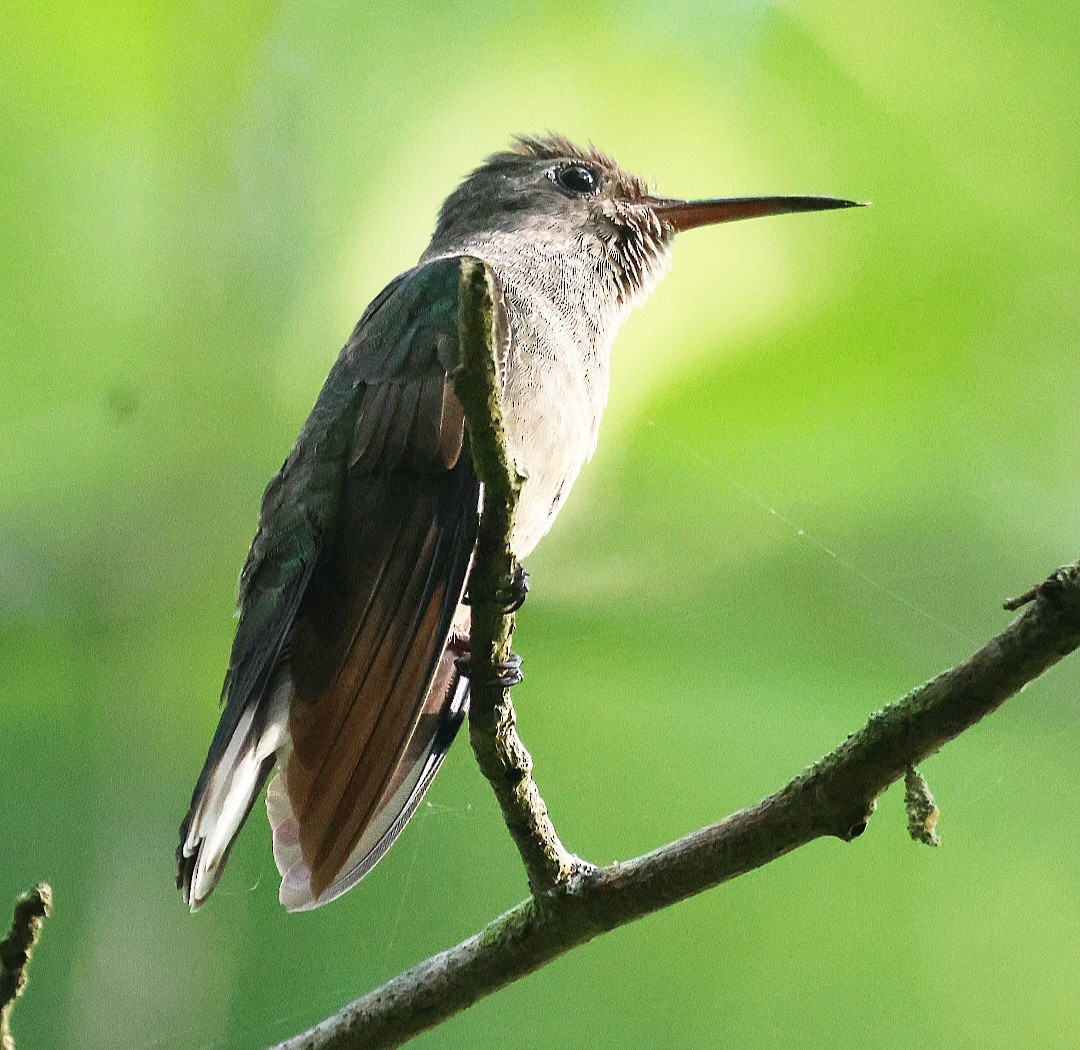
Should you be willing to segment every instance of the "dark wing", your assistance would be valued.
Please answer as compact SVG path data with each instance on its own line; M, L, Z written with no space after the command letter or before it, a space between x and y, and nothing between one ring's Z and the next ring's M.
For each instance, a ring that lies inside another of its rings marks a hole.
M441 660L466 580L478 515L479 488L464 441L463 415L447 376L458 364L459 258L429 262L401 276L371 304L337 361L292 452L264 495L259 528L241 578L241 615L223 695L225 709L181 832L178 883L194 907L212 890L235 836L276 760L285 766L269 795L277 856L295 891L290 906L314 906L350 886L381 856L421 798L463 714L465 698L451 665Z

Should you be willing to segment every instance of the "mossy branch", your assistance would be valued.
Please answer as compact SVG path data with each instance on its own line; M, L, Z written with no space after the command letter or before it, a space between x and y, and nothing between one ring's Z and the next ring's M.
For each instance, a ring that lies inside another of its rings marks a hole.
M848 842L863 832L881 791L908 774L909 812L922 813L934 801L913 768L1080 646L1080 567L1071 564L1009 606L1031 606L968 659L871 716L866 725L771 796L724 819L633 860L596 869L582 864L562 847L531 776L531 761L514 728L513 708L506 691L475 678L470 723L474 751L494 789L527 870L533 894L478 933L402 973L299 1036L280 1044L279 1050L339 1050L397 1046L592 938L760 867L813 840L831 836ZM468 419L474 463L486 489L472 579L474 655L489 669L508 657L514 619L502 612L497 597L517 568L509 547L520 480L507 453L499 399L498 361L492 316L492 289L482 265L462 269L462 341L465 360L455 385Z
M472 618L470 641L470 738L479 765L495 791L506 823L523 860L531 890L538 898L584 868L562 845L532 775L532 759L516 731L516 717L509 690L498 682L495 669L510 660L514 615L505 611L508 591L521 570L509 546L522 481L508 448L501 404L494 301L496 296L487 269L478 260L463 261L460 283L459 334L462 362L455 378L455 390L465 412L474 468L483 485L483 505L469 589Z

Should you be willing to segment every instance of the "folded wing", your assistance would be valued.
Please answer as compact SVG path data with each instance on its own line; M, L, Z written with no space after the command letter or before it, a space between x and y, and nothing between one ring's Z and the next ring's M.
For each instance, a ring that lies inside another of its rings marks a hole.
M193 908L204 902L216 882L237 833L275 762L280 772L266 794L285 906L298 910L323 904L356 883L385 852L423 797L465 712L468 695L445 648L459 608L475 537L480 492L464 439L463 416L448 375L458 363L457 312L460 259L429 262L397 279L368 309L332 371L295 448L264 496L260 526L241 579L241 616L224 690L225 709L181 832L177 882Z

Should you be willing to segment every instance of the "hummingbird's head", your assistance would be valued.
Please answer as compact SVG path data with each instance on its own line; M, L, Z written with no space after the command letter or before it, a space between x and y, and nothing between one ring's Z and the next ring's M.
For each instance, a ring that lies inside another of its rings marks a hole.
M632 302L654 285L667 269L671 242L678 232L699 226L770 214L848 207L856 202L822 197L777 197L733 198L686 201L658 196L645 181L621 168L612 158L592 146L582 149L560 135L516 138L510 149L490 156L446 200L440 213L431 249L469 250L469 246L504 238L538 243L559 253L582 255L594 261L597 276L604 281L620 304Z
M650 204L649 186L594 147L582 149L560 135L515 138L511 148L488 157L443 204L433 242L459 242L468 237L505 236L540 244L559 253L582 255L594 261L597 274L620 301L630 301L651 287L666 269L674 228L662 222Z

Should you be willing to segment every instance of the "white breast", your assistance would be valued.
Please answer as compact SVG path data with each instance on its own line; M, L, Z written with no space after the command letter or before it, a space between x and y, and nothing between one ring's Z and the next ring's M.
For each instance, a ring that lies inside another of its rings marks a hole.
M516 555L525 557L549 529L582 468L595 450L602 413L608 396L610 347L619 318L602 296L582 254L535 251L537 258L521 260L522 246L518 243L513 267L492 263L503 290L512 335L505 370L504 402L509 438L519 470L525 476L512 543ZM531 279L541 267L550 278L541 282Z

